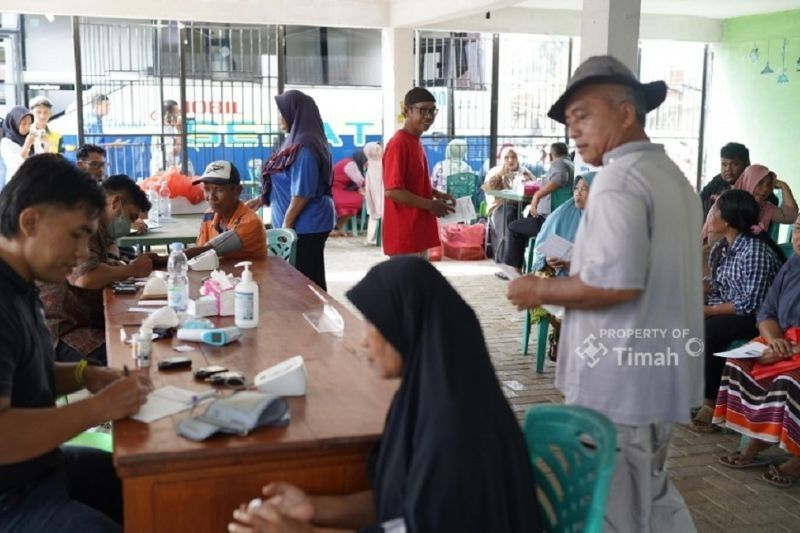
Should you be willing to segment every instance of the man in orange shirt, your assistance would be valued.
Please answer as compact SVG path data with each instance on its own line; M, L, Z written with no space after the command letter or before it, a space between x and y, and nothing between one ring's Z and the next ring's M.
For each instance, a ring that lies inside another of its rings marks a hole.
M195 180L192 184L203 183L205 198L211 209L205 213L195 247L188 249L186 253L190 258L210 249L214 249L218 255L235 259L257 259L266 258L267 254L266 231L263 223L257 214L245 205L240 199L242 188L240 184L240 174L234 165L228 161L221 160L210 163L206 168L202 176Z

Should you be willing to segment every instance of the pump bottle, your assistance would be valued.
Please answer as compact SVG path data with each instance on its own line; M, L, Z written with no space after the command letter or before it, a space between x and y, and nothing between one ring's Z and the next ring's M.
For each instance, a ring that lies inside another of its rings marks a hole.
M256 282L253 281L252 273L249 268L252 263L249 261L244 261L234 265L237 267L243 267L244 269L242 273L241 280L235 287L235 325L242 329L256 328L259 320L259 288Z

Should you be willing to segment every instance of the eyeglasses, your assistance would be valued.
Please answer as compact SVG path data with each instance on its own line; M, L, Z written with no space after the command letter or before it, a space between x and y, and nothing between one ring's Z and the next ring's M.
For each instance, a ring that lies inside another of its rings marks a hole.
M439 109L435 107L431 108L428 107L410 106L411 109L416 109L421 115L425 116L436 117L439 111Z
M246 378L241 372L229 371L214 374L206 378L205 381L213 385L240 390L246 388Z
M106 166L106 162L102 162L92 161L81 160L80 162L89 167L93 169L104 169Z

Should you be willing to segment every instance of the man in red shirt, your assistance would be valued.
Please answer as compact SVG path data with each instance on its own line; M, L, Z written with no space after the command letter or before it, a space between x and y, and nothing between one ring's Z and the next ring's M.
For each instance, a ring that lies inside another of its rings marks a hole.
M420 140L421 135L430 128L438 111L433 94L421 87L415 87L405 95L403 110L404 126L394 134L387 144L383 158L383 175L386 197L383 219L383 248L386 255L417 255L427 258L427 250L440 244L436 217L443 216L453 211L454 200L450 195L434 190L430 181L427 158Z

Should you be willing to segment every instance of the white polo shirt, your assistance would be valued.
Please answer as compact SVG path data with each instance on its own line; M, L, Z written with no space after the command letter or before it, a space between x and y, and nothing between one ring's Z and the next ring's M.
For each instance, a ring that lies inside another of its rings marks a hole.
M644 141L623 144L603 156L604 166L595 178L574 245L571 273L590 286L611 289L637 289L643 292L634 300L613 307L595 310L568 309L564 318L559 347L556 386L564 395L568 404L581 405L600 411L617 424L634 425L688 421L691 407L701 404L703 389L703 317L701 244L697 236L702 224L702 210L700 200L680 170L664 151L663 146Z

